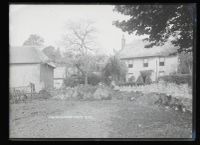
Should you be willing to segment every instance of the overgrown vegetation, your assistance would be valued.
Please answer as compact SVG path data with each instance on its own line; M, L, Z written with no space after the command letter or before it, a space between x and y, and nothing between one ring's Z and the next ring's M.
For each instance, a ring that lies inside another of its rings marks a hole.
M109 60L102 72L105 77L105 78L109 80L110 78L116 82L123 81L125 80L125 77L127 72L127 68L124 62L120 61L120 59L116 56L111 56Z
M188 74L171 74L173 75L168 75L160 77L159 76L159 80L162 80L168 83L174 83L179 85L182 84L189 84L187 85L192 86L192 76Z
M140 75L137 80L136 83L139 85L143 85L144 84L144 80L142 76Z
M191 74L192 76L193 59L192 53L187 53L183 52L179 54L179 61L178 72L182 74Z
M102 75L99 75L92 73L88 76L88 84L93 85L97 85L101 82L103 82L103 78Z
M145 71L140 71L140 74L137 79L136 84L138 85L151 84L152 83L151 76L150 78L152 71L153 70L143 70Z
M135 82L135 78L136 77L132 76L128 79L128 82L132 83Z

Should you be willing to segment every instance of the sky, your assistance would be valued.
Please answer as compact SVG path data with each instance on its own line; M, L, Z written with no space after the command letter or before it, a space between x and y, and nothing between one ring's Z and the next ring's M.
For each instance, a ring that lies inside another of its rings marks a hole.
M127 43L129 43L137 39L141 39L141 37L133 35L129 35L123 32L118 28L111 23L115 20L125 20L129 18L128 16L124 16L117 12L113 12L114 5L15 5L10 5L9 20L9 26L10 46L21 46L25 40L29 37L30 34L37 34L44 38L46 46L51 45L57 48L60 47L61 51L65 49L64 48L61 42L63 35L67 31L65 26L68 21L76 21L80 19L86 19L94 21L94 25L97 29L96 38L99 50L99 53L109 54L113 54L113 49L117 50L121 50L121 41L122 35L124 35Z

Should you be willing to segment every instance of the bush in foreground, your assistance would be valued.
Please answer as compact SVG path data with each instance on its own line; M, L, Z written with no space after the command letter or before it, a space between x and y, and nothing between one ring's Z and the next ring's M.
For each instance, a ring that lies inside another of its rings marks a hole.
M43 89L44 90L40 90L38 96L39 99L48 99L52 97L51 95L47 90Z

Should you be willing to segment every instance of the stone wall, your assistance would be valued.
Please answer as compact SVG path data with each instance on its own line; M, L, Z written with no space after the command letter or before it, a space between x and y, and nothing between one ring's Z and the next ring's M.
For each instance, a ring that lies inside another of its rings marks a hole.
M187 84L179 85L173 83L169 83L161 82L160 83L156 83L148 85L140 86L125 86L117 87L115 88L121 91L139 91L144 93L145 94L151 93L153 92L158 93L162 93L173 96L173 97L178 98L182 97L183 98L188 98L192 99L192 90Z

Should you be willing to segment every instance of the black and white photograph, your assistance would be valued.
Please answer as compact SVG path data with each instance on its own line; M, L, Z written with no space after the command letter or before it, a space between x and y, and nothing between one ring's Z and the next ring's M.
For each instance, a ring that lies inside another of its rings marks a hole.
M65 139L98 139L195 139L193 116L194 111L193 102L194 98L193 91L193 79L194 75L193 58L195 49L196 15L196 5L191 3L185 4L178 3L170 4L137 4L111 4L9 4L9 139L46 139L50 138Z

